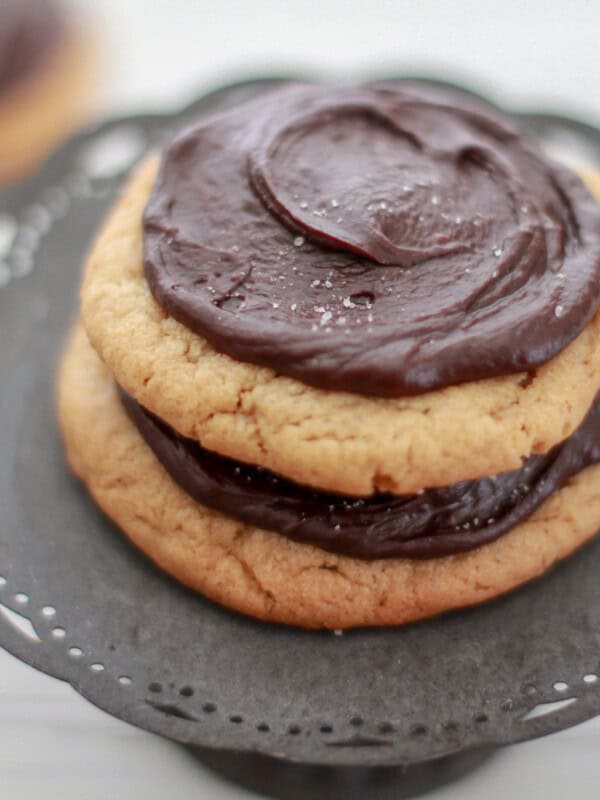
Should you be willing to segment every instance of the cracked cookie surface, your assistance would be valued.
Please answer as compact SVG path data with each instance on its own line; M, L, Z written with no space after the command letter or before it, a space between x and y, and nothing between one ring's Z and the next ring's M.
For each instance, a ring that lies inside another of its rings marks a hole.
M469 553L424 561L402 559L368 562L328 553L310 545L297 544L280 535L243 524L198 504L177 486L152 453L126 415L118 399L112 377L90 345L80 325L69 340L59 376L59 414L70 463L104 511L125 531L129 538L157 564L187 586L228 607L260 619L312 628L343 628L404 623L493 598L537 576L593 536L600 525L600 465L586 469L544 503L532 517L499 540Z
M319 390L265 368L239 362L214 350L207 341L168 316L155 302L144 278L142 258L142 214L157 174L158 158L150 158L134 175L97 239L89 259L82 288L82 317L91 342L128 394L184 435L197 440L206 448L238 460L262 466L304 485L352 495L367 495L379 490L402 494L520 468L523 457L545 452L572 433L582 420L600 387L600 315L558 356L533 372L464 384L415 397L383 399Z

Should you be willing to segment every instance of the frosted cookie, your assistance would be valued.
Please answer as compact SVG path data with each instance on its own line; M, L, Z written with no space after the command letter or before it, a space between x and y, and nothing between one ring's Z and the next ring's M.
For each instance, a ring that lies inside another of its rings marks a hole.
M79 326L67 347L59 379L59 412L70 464L103 509L152 560L184 584L233 609L261 619L313 628L346 628L369 625L391 625L407 622L487 600L541 574L592 536L600 526L600 466L589 466L575 475L541 504L532 516L495 541L463 554L428 559L400 558L369 560L339 555L239 521L200 504L178 486L145 443L124 410L112 378L91 347Z
M92 60L83 35L54 0L4 0L0 5L0 131L0 182L7 183L17 180L29 172L82 120L87 103L85 93L91 84Z
M243 164L253 167L248 174L230 157L247 117L271 143L269 107L282 108L281 91L256 104L203 121L178 137L165 153L160 176L156 158L145 163L131 181L92 249L82 290L82 316L91 341L125 390L181 433L226 456L262 466L305 485L355 495L384 491L405 493L518 468L523 457L544 452L569 435L582 420L600 385L600 319L597 315L600 256L600 208L578 178L547 159L493 110L462 108L457 118L427 97L399 94L404 105L430 108L446 150L425 138L416 175L402 142L397 155L385 136L373 169L379 181L363 186L352 174L364 138L379 136L360 118L343 140L350 152L341 166L329 159L339 184L330 188L327 176L312 199L305 184L287 186L276 170L318 183L320 162L312 151L289 154L283 171L277 161L264 176L266 154L245 135ZM389 186L381 175L396 156L405 176ZM389 237L401 237L405 223L409 245L402 248ZM359 204L365 218L342 215ZM369 109L371 94L350 100ZM492 192L497 171L510 172ZM426 121L417 117L412 127L427 131ZM288 90L305 100L306 86ZM415 232L411 223L421 215L425 220ZM393 103L395 92L384 91L385 103ZM318 93L312 104L330 102Z
M136 170L91 250L81 291L81 321L67 350L59 380L60 417L70 463L107 514L162 568L211 599L258 618L316 628L399 624L492 598L539 575L596 533L600 522L600 206L581 178L550 159L502 113L483 102L396 81L353 89L291 83L194 124ZM594 192L598 178L588 173L585 180Z

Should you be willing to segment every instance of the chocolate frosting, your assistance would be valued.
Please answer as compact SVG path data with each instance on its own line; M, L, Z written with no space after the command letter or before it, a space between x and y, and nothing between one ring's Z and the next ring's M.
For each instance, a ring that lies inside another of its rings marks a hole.
M260 364L318 387L382 396L410 395L492 376L530 370L554 357L584 328L600 302L600 208L576 175L548 160L511 119L485 103L399 81L353 89L291 83L216 116L206 117L176 137L163 154L161 169L144 216L145 271L154 297L167 312L237 360Z
M4 88L25 77L47 55L60 39L64 30L64 21L56 4L50 0L0 0L0 88Z
M120 393L125 409L147 443L175 481L197 501L243 522L280 533L296 541L313 544L327 550L364 559L398 557L427 558L468 551L496 539L530 516L544 500L581 470L600 461L600 394L580 427L570 437L547 454L528 458L521 469L474 481L467 481L409 496L381 495L363 499L349 498L302 487L261 468L246 465L205 450L196 442L182 437L124 393Z

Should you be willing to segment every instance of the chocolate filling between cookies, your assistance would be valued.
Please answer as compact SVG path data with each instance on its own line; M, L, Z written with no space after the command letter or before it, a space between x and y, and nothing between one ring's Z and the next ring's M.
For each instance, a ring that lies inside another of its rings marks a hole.
M579 428L566 440L546 454L529 457L518 470L407 496L379 495L369 498L344 497L303 487L262 468L247 465L206 450L193 440L182 437L164 422L146 410L127 394L120 390L121 399L127 413L146 442L173 479L193 498L202 504L243 522L280 533L293 540L312 544L333 552L366 559L399 557L432 558L471 550L496 539L526 519L552 494L583 469L600 461L600 394Z
M400 397L534 369L560 353L589 322L600 304L600 208L577 176L550 160L504 115L490 105L409 83L393 82L348 89L294 83L201 121L179 135L164 152L160 172L144 214L144 268L150 290L164 310L222 352L240 361L258 364L322 389L382 397ZM121 399L130 418L169 474L194 500L236 519L330 551L364 559L401 557L430 558L467 551L493 541L528 518L547 498L585 468L600 461L600 394L577 431L546 454L529 456L517 470L406 496L345 497L304 487L264 469L225 458L180 435L121 390Z

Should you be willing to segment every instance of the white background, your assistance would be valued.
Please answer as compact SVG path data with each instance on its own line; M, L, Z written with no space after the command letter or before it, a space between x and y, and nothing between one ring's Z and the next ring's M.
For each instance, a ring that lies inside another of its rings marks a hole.
M471 80L512 105L556 107L600 122L600 2L594 0L503 1L461 0L446 3L433 0L237 0L72 0L93 22L94 34L104 53L104 91L97 104L98 114L177 106L205 87L242 75L297 68L348 80L355 75L405 71L434 73L447 78ZM120 723L87 704L69 688L26 667L0 651L0 797L18 800L126 800L199 797L214 800L232 800L250 795L221 783L198 765L183 749ZM598 798L600 720L539 741L507 749L468 779L429 796L438 800L502 800L506 797L590 800Z

